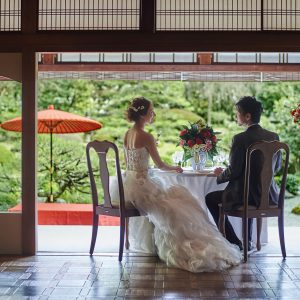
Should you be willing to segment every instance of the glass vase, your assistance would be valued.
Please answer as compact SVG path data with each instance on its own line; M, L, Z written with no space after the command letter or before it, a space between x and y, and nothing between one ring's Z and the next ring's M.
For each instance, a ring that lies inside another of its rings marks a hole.
M191 160L192 164L192 167L194 171L200 171L204 170L206 163L207 158L207 154L206 151L199 149L195 149L193 152L193 156Z

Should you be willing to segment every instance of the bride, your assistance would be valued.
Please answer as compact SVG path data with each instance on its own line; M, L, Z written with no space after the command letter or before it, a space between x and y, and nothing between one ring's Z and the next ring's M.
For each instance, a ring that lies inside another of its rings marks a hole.
M169 166L161 160L154 137L144 130L144 126L153 122L155 115L152 103L147 99L140 97L133 100L127 111L127 119L135 124L125 133L124 144L127 169L123 181L125 196L125 200L131 203L141 212L147 216L130 218L129 225L129 235L130 249L136 251L147 253L157 253L161 260L165 261L168 266L173 266L193 272L198 272L220 270L239 264L241 260L241 254L237 246L229 243L221 234L215 225L210 222L206 208L202 208L188 190L182 186L174 186L167 188L162 179L154 175L149 168L149 156L159 169L181 173L183 170L178 166ZM112 199L117 199L118 188L114 184L111 190Z

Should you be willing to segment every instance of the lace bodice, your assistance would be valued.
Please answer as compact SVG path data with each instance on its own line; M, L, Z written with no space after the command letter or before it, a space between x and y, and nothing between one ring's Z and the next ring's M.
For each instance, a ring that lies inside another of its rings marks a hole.
M149 154L148 150L144 147L141 148L125 149L124 148L126 161L127 170L132 171L140 172L144 172L148 170L149 166Z

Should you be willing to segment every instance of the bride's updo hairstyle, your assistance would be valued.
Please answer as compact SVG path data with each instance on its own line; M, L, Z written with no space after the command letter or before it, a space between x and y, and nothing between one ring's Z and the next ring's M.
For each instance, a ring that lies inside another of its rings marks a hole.
M134 99L133 99L132 103L129 106L126 112L126 116L129 121L132 122L137 122L140 120L141 116L145 116L147 113L151 103L152 102L143 97L138 97Z

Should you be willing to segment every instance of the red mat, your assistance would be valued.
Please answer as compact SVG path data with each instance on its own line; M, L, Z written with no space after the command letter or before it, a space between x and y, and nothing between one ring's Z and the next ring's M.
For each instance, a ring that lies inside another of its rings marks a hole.
M92 204L77 204L55 203L38 203L38 224L41 225L92 225ZM119 226L120 222L118 217L100 216L99 219L99 225L106 226ZM22 210L21 204L14 207L9 209L10 212L17 212Z

